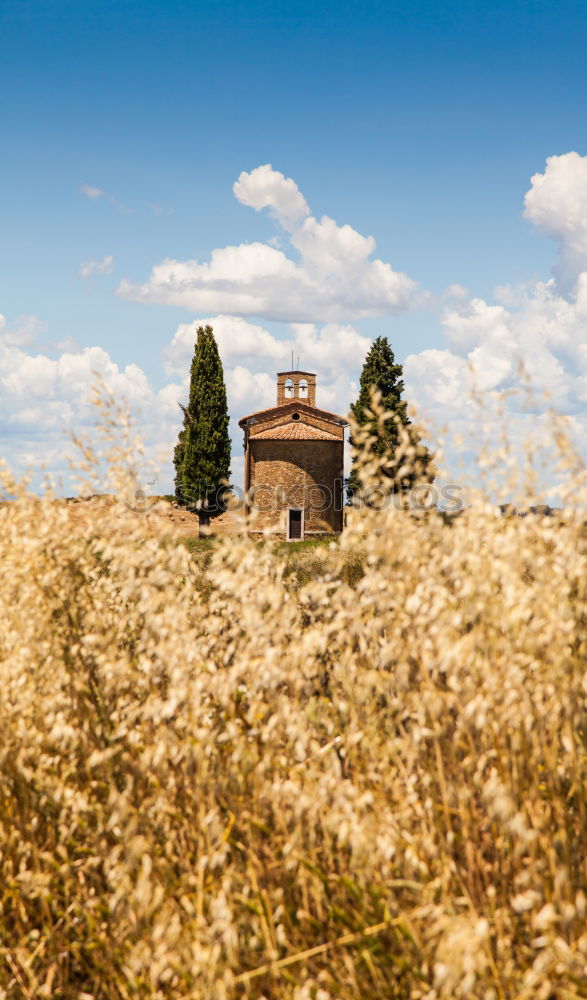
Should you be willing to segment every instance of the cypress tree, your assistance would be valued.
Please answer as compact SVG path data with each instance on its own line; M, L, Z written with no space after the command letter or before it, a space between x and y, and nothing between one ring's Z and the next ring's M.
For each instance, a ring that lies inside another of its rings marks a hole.
M396 418L386 421L384 434L379 431L372 447L375 455L382 455L387 452L393 455L399 440L399 424L406 428L412 426L407 413L407 402L401 398L404 390L403 373L403 366L396 363L393 351L386 337L376 337L366 357L360 378L360 392L357 401L351 405L351 411L357 423L361 426L372 423L368 412L371 406L370 393L372 386L381 392L381 402L385 410L390 411ZM433 479L431 455L422 443L414 427L410 432L412 443L418 447L418 459L424 474L412 471L402 478L401 484L393 483L394 491L408 489L423 478L429 481ZM346 484L349 498L359 492L360 486L356 464L357 460L353 457L353 465ZM396 472L391 466L388 473L383 472L392 481ZM351 436L351 445L355 444Z
M183 407L184 420L174 452L176 498L183 505L202 510L202 517L215 516L224 510L223 500L230 473L231 446L228 430L229 420L223 370L212 326L198 327L194 355L191 364L189 400L187 406Z

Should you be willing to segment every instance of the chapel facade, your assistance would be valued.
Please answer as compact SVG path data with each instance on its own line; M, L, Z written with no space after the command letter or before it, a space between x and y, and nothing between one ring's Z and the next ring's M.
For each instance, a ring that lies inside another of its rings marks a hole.
M286 371L277 374L277 401L275 406L246 415L238 422L244 433L245 467L245 490L247 498L247 515L251 533L262 533L268 528L291 540L341 532L343 524L344 434L348 422L343 416L316 407L316 374L302 371Z

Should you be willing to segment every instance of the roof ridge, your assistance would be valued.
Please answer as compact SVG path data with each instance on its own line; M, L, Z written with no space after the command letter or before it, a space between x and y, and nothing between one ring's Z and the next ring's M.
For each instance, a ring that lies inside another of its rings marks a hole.
M283 411L287 408L305 410L310 413L314 412L318 414L322 414L338 422L348 426L348 420L342 415L321 408L300 400L288 400L287 402L250 413L240 418L238 422L239 426L255 417L263 416L275 411Z

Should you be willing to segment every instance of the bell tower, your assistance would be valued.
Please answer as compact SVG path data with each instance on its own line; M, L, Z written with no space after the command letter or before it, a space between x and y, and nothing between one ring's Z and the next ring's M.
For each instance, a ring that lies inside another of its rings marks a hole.
M278 373L277 378L277 407L292 402L302 402L315 408L316 402L316 374L302 371L296 370Z

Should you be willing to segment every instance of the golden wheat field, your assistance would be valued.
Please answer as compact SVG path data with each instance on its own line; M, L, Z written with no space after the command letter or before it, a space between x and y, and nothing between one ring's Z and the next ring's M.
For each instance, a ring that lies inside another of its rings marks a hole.
M291 576L281 548L243 538L220 540L204 566L179 541L149 535L115 503L74 528L63 504L32 495L5 475L4 489L17 498L0 513L0 727L0 997L78 1000L230 1000L242 997L272 1000L453 1000L571 1000L587 996L587 851L585 785L587 758L587 537L582 518L570 503L558 517L506 517L481 497L450 524L434 513L361 511L338 542L314 552L312 573ZM124 447L109 449L115 487L124 496ZM365 480L377 472L366 441ZM83 444L85 474L91 474L93 452Z

